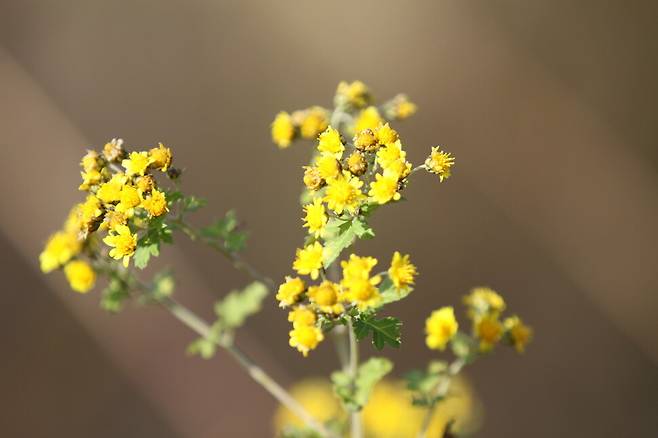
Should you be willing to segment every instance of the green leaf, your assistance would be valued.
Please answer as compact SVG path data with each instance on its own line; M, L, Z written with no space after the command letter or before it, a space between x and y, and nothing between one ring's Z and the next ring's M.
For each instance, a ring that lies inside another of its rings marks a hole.
M268 292L267 286L260 282L253 282L241 291L232 291L220 301L215 304L215 311L219 319L218 321L223 328L228 329L233 329L242 325L247 317L256 313L261 309L261 305Z
M172 229L164 222L164 218L154 218L149 221L147 230L145 235L138 240L134 256L134 263L137 268L142 269L146 268L151 257L156 257L160 255L160 243L172 243Z
M477 356L479 352L479 346L476 340L470 336L462 332L457 332L450 343L453 353L460 358L466 363L471 363Z
M159 243L145 243L142 241L141 245L138 241L138 244L134 254L134 263L137 268L141 269L145 269L147 266L151 256L155 257L159 256Z
M247 234L243 231L238 230L239 223L235 211L231 210L226 213L225 217L219 219L207 227L200 229L200 234L208 241L213 242L217 242L230 252L238 252L245 248L247 238Z
M347 409L353 411L357 411L363 408L366 404L373 388L382 378L392 370L393 366L392 362L385 358L372 357L358 368L354 381L345 371L339 371L332 373L331 378L334 385L334 390Z
M327 224L324 251L323 264L326 269L337 259L344 250L353 244L357 237L363 239L369 239L375 236L372 229L362 217L354 217L356 218L346 220L337 218L331 218Z
M376 349L382 350L386 344L397 349L401 343L401 334L400 332L402 323L396 317L386 317L379 319L374 315L366 315L354 321L354 328L355 334L359 340L363 339L370 333L372 333L372 342Z
M362 239L369 239L374 238L375 234L372 228L371 228L363 217L356 217L352 222L352 227L356 236Z
M122 308L125 300L130 297L129 290L124 282L119 278L115 276L112 276L107 287L103 290L100 305L106 311L113 313L119 312Z
M182 198L183 206L184 211L189 212L194 212L205 206L208 203L205 199L192 195Z
M382 306L386 304L392 303L400 300L404 298L410 294L413 290L413 288L409 286L399 291L387 275L386 277L379 286L380 294L382 299L381 304Z
M407 383L407 388L413 392L413 404L417 406L431 406L444 397L435 395L436 389L442 379L447 378L446 373L449 365L443 361L431 361L426 371L414 370L403 376Z
M213 340L208 339L204 338L199 338L190 343L187 349L187 354L192 355L198 355L204 359L209 359L213 357L216 351L217 347Z

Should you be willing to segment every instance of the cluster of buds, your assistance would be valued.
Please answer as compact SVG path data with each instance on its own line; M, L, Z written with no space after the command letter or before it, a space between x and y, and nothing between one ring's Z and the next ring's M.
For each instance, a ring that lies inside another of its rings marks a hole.
M277 114L272 125L272 140L282 149L289 147L296 138L313 139L320 133L326 129L329 123L329 111L319 106L314 106L303 110L297 110L290 113L283 111Z
M154 171L158 171L170 178L176 178L180 173L171 167L172 157L171 151L161 143L147 151L126 152L121 139L114 139L105 145L100 153L90 149L81 161L82 182L78 189L87 193L86 199L73 207L63 227L49 238L40 256L40 264L43 272L49 272L62 267L73 289L83 293L91 289L95 282L96 274L92 265L81 256L87 255L90 260L95 260L104 255L105 248L109 257L123 261L123 265L127 266L137 247L138 231L146 229L152 219L165 215L168 211L168 202L164 192L159 188ZM98 247L97 236L101 232L105 235L102 240L107 248Z

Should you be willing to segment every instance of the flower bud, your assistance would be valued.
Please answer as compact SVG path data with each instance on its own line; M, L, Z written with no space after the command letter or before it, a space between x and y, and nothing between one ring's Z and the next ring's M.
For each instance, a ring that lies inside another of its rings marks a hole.
M311 190L317 190L322 186L324 182L320 175L319 171L316 167L312 167L306 166L303 178L303 181L306 187Z
M112 139L110 142L106 143L103 149L103 157L110 162L119 162L126 157L126 153L122 146L124 141L121 139Z
M374 132L370 129L365 129L358 132L353 139L355 147L360 150L369 151L376 149L378 143L377 138Z
M348 158L347 162L347 166L349 170L353 175L359 176L366 172L367 164L362 154L358 152L353 152Z

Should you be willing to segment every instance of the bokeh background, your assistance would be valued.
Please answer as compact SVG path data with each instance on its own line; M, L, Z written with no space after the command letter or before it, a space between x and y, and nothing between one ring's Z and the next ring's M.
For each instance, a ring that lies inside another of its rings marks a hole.
M119 136L138 148L162 141L173 148L177 164L186 167L185 190L207 198L211 207L197 216L200 224L234 206L252 232L246 256L272 277L282 279L303 236L297 199L308 143L279 152L269 140L269 123L277 111L329 104L338 80L362 79L382 101L403 90L419 105L419 114L398 127L412 162L421 162L432 145L441 144L457 156L456 171L446 184L421 174L405 193L409 201L374 216L377 238L359 249L385 260L395 248L412 254L422 273L413 296L389 309L404 320L404 346L392 356L400 374L434 356L423 347L422 322L432 308L457 302L472 285L487 284L503 292L510 306L535 327L536 339L522 359L505 350L467 371L486 408L483 437L650 437L658 432L658 262L658 111L656 14L651 1L477 1L379 2L70 1L0 0L0 271L3 295L0 325L0 435L7 437L269 437L275 403L223 354L208 362L182 354L192 335L160 310L131 308L116 317L98 309L98 294L78 295L69 291L62 275L41 276L36 258L46 238L78 199L78 162L85 149ZM327 374L337 366L329 343L304 360L288 346L285 314L272 303L239 335L245 349L287 385L300 376ZM208 317L214 297L248 281L212 252L180 239L179 246L167 250L158 263L177 268L179 299Z

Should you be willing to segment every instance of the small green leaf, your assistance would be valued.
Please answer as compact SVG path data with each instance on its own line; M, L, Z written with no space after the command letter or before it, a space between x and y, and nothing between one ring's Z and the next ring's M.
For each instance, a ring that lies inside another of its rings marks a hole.
M239 223L235 211L231 210L226 213L225 217L219 219L207 227L200 229L200 234L207 240L213 242L217 242L230 252L238 252L245 248L247 237L247 232L237 230Z
M450 343L453 353L467 363L471 363L478 356L479 348L477 341L470 336L462 332L457 332Z
M331 218L327 224L324 250L323 265L326 269L337 259L344 250L353 244L357 237L363 239L368 239L374 237L374 232L362 217L354 217L356 218L346 220L337 218Z
M396 317L385 317L377 320L375 315L366 315L354 321L354 326L355 334L359 340L363 339L370 333L372 333L372 342L376 349L381 350L387 345L397 348L401 345L401 334L400 332L402 323Z
M382 306L386 304L392 303L400 300L404 298L410 294L413 290L412 286L408 286L402 290L398 290L388 276L386 276L379 286L380 294L382 299L381 304Z
M203 338L199 338L188 345L187 352L190 355L198 355L204 359L209 359L213 357L216 351L217 346L212 340Z
M260 282L253 282L241 291L232 291L220 301L215 304L215 311L219 319L218 321L223 328L228 329L233 329L242 325L246 318L258 312L261 308L261 304L268 292L267 286Z
M374 238L375 234L372 228L368 224L364 218L360 217L356 217L352 222L352 227L357 237L361 239L369 239Z
M208 203L205 199L192 195L182 198L183 206L184 211L189 212L194 212L205 206Z
M122 308L125 300L131 296L125 282L116 276L112 276L107 287L103 290L100 305L106 311L113 313L119 312Z
M159 244L155 243L139 243L135 251L134 256L134 263L137 268L141 269L145 269L147 266L151 256L155 257L159 256Z
M363 408L366 404L373 388L382 378L392 370L393 366L390 360L383 358L372 357L358 368L354 381L345 371L339 371L332 373L331 378L334 385L334 390L343 403L346 408L351 411L357 411Z

